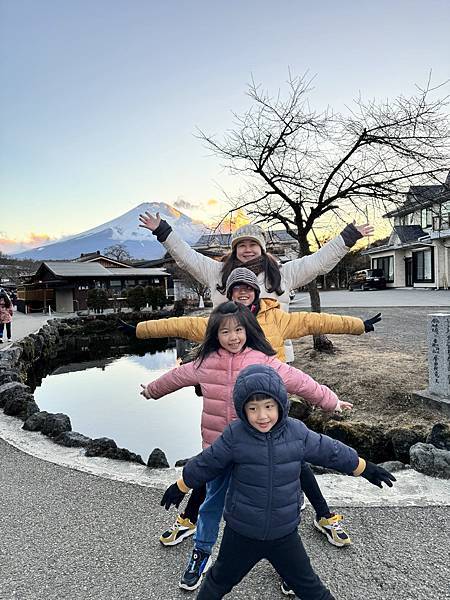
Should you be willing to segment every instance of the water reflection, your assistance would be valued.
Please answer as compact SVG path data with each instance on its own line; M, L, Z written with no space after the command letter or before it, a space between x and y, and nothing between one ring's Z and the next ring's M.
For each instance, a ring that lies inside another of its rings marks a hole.
M202 399L196 396L193 388L185 388L158 400L145 400L140 394L140 384L150 382L177 365L177 350L175 348L143 356L128 356L73 363L58 368L37 387L34 393L36 401L42 411L62 412L70 416L73 430L78 431L92 438L103 437L113 438L117 444L141 455L145 462L154 447L162 448L172 466L177 459L190 457L201 451L200 423Z

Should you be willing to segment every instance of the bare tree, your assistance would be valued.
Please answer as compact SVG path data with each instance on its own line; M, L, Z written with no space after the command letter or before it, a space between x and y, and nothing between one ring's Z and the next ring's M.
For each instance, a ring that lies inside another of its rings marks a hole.
M104 249L104 255L114 259L121 262L132 262L132 257L127 250L125 245L121 243L117 243L108 247Z
M281 223L289 234L299 242L299 256L311 254L313 244L320 246L318 230L330 216L335 222L345 222L350 214L359 213L365 221L368 207L385 211L404 200L402 196L410 186L433 182L442 183L449 168L449 140L448 97L435 98L438 90L442 91L447 84L432 88L429 80L425 89L418 88L415 95L382 102L368 101L358 98L345 114L335 113L330 109L319 112L310 108L311 81L306 78L289 76L286 95L272 96L253 82L247 87L252 107L242 115L235 114L234 128L220 141L200 130L200 137L213 152L225 161L225 168L242 178L243 189L237 197L229 199L233 211L244 208L257 222L263 222L268 226ZM309 287L312 309L320 312L320 297L313 281Z
M185 287L195 293L198 296L199 302L202 297L204 299L208 292L209 288L200 282L188 273L188 272L181 269L175 265L167 268L171 273L175 279L182 281Z

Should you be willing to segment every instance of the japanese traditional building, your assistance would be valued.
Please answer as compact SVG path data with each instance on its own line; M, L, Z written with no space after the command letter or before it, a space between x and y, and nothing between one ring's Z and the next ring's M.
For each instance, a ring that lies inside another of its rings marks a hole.
M24 312L45 310L49 307L58 312L71 312L86 309L88 290L94 288L102 288L108 291L111 298L120 296L123 290L138 285L163 287L167 294L167 282L169 275L165 269L159 268L141 268L125 264L97 253L90 255L83 255L75 261L46 261L41 263L35 273L25 281L23 285L18 288L18 310Z

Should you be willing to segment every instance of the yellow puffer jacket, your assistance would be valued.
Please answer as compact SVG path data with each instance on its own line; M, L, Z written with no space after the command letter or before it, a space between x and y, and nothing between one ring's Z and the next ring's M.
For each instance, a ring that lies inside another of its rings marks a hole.
M287 313L280 309L278 301L270 299L260 299L260 308L256 316L257 320L280 360L285 361L284 340L289 339L294 339L308 335L319 334L344 334L359 335L365 332L363 321L355 317L342 316L324 313L300 312ZM136 335L139 339L169 337L177 337L199 342L203 341L207 326L208 318L204 317L175 317L164 319L144 321L137 325Z

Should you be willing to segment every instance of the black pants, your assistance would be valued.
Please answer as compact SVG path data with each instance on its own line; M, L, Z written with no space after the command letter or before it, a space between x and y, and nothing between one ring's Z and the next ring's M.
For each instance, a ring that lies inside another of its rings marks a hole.
M329 517L330 511L327 503L319 487L315 476L309 464L303 462L302 466L300 479L302 490L313 507L319 520L323 516ZM184 518L189 518L192 523L196 523L199 509L205 498L206 491L206 487L203 486L192 491L188 500L185 510L181 516Z
M204 502L206 494L206 485L193 489L190 495L184 511L181 515L184 518L188 518L194 525L197 521L200 506Z
M262 541L248 538L239 534L226 525L224 531L222 542L216 562L208 572L197 596L197 600L219 600L229 593L261 559L267 559L273 566L282 578L294 591L301 600L334 600L334 598L313 570L308 556L297 531L279 539L268 541Z
M7 322L9 323L0 323L0 339L3 338L4 327L6 324L7 339L9 340L11 337L11 322Z

